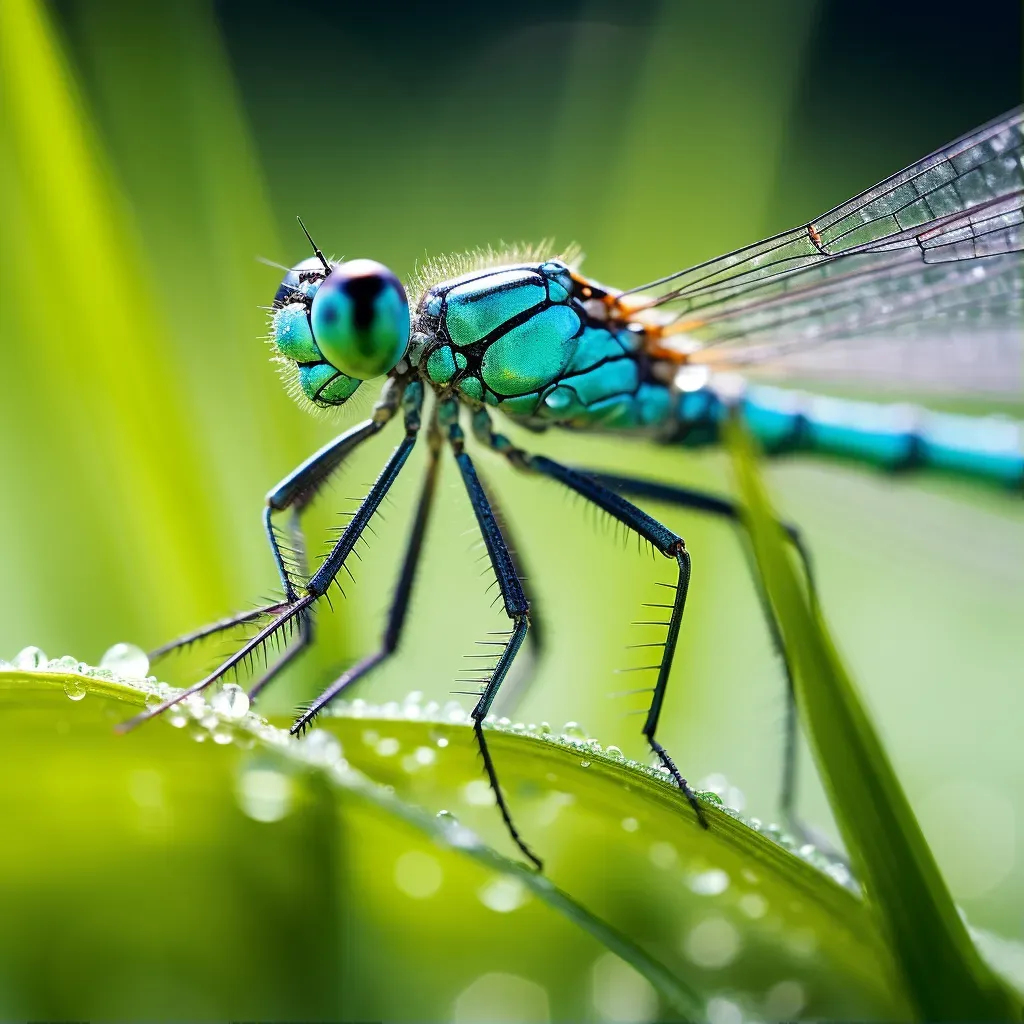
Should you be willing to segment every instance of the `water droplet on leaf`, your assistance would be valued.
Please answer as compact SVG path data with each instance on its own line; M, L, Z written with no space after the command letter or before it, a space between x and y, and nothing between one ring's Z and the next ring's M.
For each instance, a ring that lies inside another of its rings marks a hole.
M73 701L81 701L86 695L86 688L84 685L74 681L69 681L64 684L64 691L67 697Z
M105 668L124 678L137 679L142 679L147 676L149 669L149 660L147 654L140 648L134 645L125 643L117 643L108 649L101 658L100 667Z
M211 705L216 712L226 718L234 720L243 718L249 710L250 704L248 696L241 686L234 683L226 683L211 699Z

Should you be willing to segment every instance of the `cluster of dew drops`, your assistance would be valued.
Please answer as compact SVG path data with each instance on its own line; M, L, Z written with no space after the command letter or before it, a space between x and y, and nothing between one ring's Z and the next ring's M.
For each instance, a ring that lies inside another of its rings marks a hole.
M200 742L210 739L216 744L232 744L251 749L258 740L299 753L304 761L336 772L349 773L340 742L326 730L314 730L298 741L250 711L250 701L243 687L229 682L220 686L207 701L202 693L191 694L163 715L172 727L189 730L191 737ZM52 673L118 682L145 692L147 706L153 707L180 692L149 674L149 659L145 652L134 644L118 643L107 650L96 667L69 656L50 660L39 647L24 647L10 663L0 660L0 670ZM589 768L594 760L613 763L674 788L674 784L665 766L647 764L627 757L617 745L603 746L578 723L570 720L557 732L546 722L527 724L491 714L484 721L485 728L517 734L573 751L582 768ZM742 793L720 776L712 776L697 795L817 868L845 887L859 893L859 886L844 860L793 837L780 826L742 815ZM470 716L457 700L424 702L422 692L414 691L403 700L376 705L362 699L340 700L326 710L327 717L420 721L433 724L470 725ZM75 702L86 697L86 685L69 678L64 685L65 694ZM458 827L452 815L451 826Z
M96 667L69 655L51 660L39 647L29 646L20 651L10 663L0 660L0 671L11 670L24 672L57 673L69 677L64 684L65 695L72 701L81 701L87 694L86 679L124 684L145 694L147 707L154 707L174 696L178 691L149 673L149 659L144 650L132 644L118 642L106 651ZM232 723L239 723L248 716L250 703L246 691L234 683L226 683L213 693L209 701L199 694L191 695L167 711L166 720L174 727L199 726L192 730L193 738L201 742L209 737L217 744L226 744L234 741L251 746L254 740L246 741L230 727Z
M698 790L698 798L711 804L822 871L839 884L858 894L860 889L845 860L835 854L795 837L780 825L742 814L743 794L719 774L705 780L706 789ZM660 764L647 764L626 756L618 746L603 746L576 721L567 722L558 732L545 722L527 724L491 714L484 719L485 728L522 735L567 749L580 757L580 767L589 768L594 761L612 762L675 789L675 784L666 768ZM393 701L378 706L361 699L338 701L325 712L330 717L377 719L406 719L455 725L469 725L472 719L459 702L452 700L442 705L436 701L423 702L423 694L417 691L409 694L403 702Z

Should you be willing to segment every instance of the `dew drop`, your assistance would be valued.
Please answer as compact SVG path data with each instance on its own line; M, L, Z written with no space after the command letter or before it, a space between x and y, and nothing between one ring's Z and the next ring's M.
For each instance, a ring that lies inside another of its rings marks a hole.
M825 871L834 881L843 886L848 888L855 884L852 874L844 863L836 861L830 864L826 867Z
M413 756L418 765L427 766L433 764L436 760L436 753L431 747L421 746L415 749Z
M65 683L63 688L66 695L69 699L76 702L82 700L86 695L86 688L83 684L70 680Z
M447 842L454 847L464 849L473 849L480 846L480 839L472 830L462 825L457 824L448 828L446 835Z
M545 721L542 721L538 728L539 733L542 735L548 736L552 735L552 729L549 723Z
M611 745L605 748L605 755L615 760L622 760L624 757L622 750L618 747L614 745Z
M214 710L224 717L230 719L235 720L243 718L249 710L250 702L248 696L241 686L234 683L227 683L211 698L211 704Z
M229 728L220 725L211 732L211 736L215 744L222 745L226 745L231 743L234 736L233 731Z
M382 757L388 757L396 755L400 748L400 743L398 739L394 737L386 737L379 740L375 748L377 754Z
M179 710L172 710L166 717L166 719L172 727L178 728L182 728L188 723L189 719L186 714Z
M576 721L569 721L563 727L562 732L563 738L583 740L588 738L584 729Z
M149 660L147 654L140 648L134 645L125 643L116 643L105 652L100 661L100 667L105 668L124 678L141 679L147 676L149 669Z
M79 664L77 659L69 655L65 655L59 659L55 667L64 672L72 672L77 673Z
M590 767L591 763L589 760L583 760L579 763L581 767L586 768Z
M636 832L639 828L639 821L634 817L626 817L621 822L621 827L626 831L631 833Z
M448 746L449 742L447 738L442 736L437 739L436 744L440 748L444 748Z
M458 819L453 813L445 809L437 811L436 818L442 821L443 824L457 824Z

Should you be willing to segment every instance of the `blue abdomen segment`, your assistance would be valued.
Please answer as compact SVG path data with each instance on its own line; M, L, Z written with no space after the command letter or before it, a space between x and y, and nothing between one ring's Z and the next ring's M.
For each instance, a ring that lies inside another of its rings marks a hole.
M999 417L974 417L933 412L909 405L872 403L812 395L773 387L750 385L741 403L741 411L749 428L769 454L804 451L847 457L889 470L934 469L1018 487L1024 484L1024 434L1021 424Z

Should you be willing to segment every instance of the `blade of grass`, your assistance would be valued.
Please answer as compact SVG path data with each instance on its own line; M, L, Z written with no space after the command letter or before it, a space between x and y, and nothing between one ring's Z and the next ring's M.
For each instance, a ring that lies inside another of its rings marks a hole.
M514 879L543 903L581 929L641 974L683 1021L697 1021L705 1018L705 999L691 985L617 927L597 915L542 875L492 849L468 828L450 817L440 818L401 799L392 788L375 782L339 757L335 759L325 756L321 745L295 739L254 715L248 715L242 720L222 720L220 726L248 736L244 746L282 760L293 769L319 774L333 790L369 806L375 813L390 816L431 839L438 846L469 859L500 876ZM115 679L54 672L24 672L0 669L0 702L8 713L19 707L50 706L46 699L59 695L52 706L68 714L65 692L70 688L76 695L74 709L85 695L136 706L145 702L147 692ZM113 744L129 742L117 737L109 727L109 717L102 715L98 741ZM430 743L427 725L416 723L422 742ZM837 890L840 901L849 902L853 898ZM139 733L135 742L146 744L146 733ZM188 729L178 734L185 744ZM804 864L796 867L814 876ZM818 878L830 890L833 886ZM207 704L207 711L217 717Z
M1019 1019L1023 1007L984 963L968 935L878 735L818 611L800 586L756 466L754 444L742 426L734 422L728 428L728 445L741 496L746 506L758 568L779 618L786 647L795 667L796 694L801 716L838 825L869 902L887 936L910 998L921 1018L930 1020Z
M20 373L37 395L37 405L61 425L61 445L69 464L88 466L84 485L110 497L103 523L96 523L119 569L109 577L124 580L137 602L137 580L160 579L146 595L147 618L162 632L229 605L227 557L208 522L192 513L205 508L217 482L203 468L201 434L179 399L181 381L171 356L171 331L151 291L145 257L132 233L130 217L120 202L46 10L38 0L6 0L0 7L0 133L15 173L23 226L18 263L3 270L15 276L11 293L27 296L20 306L22 336L33 339Z

